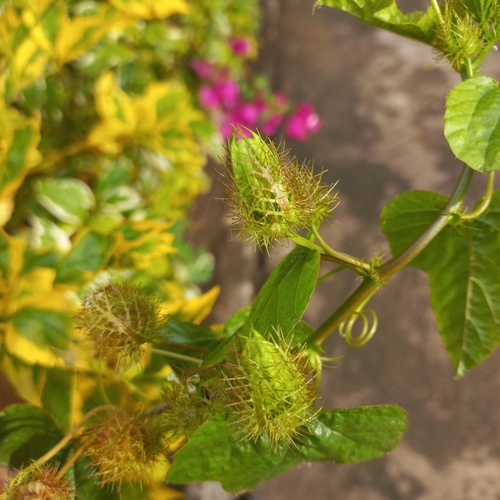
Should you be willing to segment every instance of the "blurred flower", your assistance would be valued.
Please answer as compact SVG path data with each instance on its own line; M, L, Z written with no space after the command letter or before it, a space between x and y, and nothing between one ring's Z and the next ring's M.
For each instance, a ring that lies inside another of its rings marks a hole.
M203 86L200 88L198 96L201 103L206 109L213 109L221 107L232 109L236 104L239 94L239 87L235 82L227 81L210 86Z
M212 76L214 68L212 62L205 60L193 60L190 64L191 68L200 79L208 79Z
M245 38L236 37L234 38L230 38L228 42L231 49L234 55L242 57L245 57L249 55L251 47L249 42Z
M274 135L276 132L277 127L279 126L282 121L283 117L281 114L275 114L268 119L264 122L262 124L260 128L263 133L267 135Z
M285 133L290 137L297 140L304 141L308 140L310 133L316 133L321 127L321 123L319 117L310 103L302 103L297 108L295 112L287 122L285 128Z

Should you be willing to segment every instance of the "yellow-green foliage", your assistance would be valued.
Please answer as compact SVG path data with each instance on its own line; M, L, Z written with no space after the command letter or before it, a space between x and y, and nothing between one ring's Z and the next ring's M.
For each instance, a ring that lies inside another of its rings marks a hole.
M10 0L0 6L0 242L0 371L13 383L21 397L52 412L64 428L69 428L84 412L108 400L139 405L161 399L158 381L165 380L170 367L149 369L148 377L141 377L144 365L133 366L118 374L94 360L80 339L81 333L74 325L74 317L86 292L110 281L126 281L156 296L163 315L172 314L197 323L207 316L217 296L217 288L202 296L193 284L196 276L177 269L200 256L180 240L187 208L208 183L201 169L217 134L196 103L196 81L189 69L190 60L209 56L228 65L227 37L244 35L252 40L256 16L256 3L239 0L134 0L82 1L42 0ZM201 274L209 275L209 266Z

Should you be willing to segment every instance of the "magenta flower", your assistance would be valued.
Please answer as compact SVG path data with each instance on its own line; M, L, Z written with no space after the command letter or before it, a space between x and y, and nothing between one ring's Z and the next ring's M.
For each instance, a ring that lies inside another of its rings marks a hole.
M250 52L250 44L247 40L243 38L236 37L234 38L230 38L228 42L231 49L234 55L242 57L248 56Z
M227 109L231 109L236 105L239 94L239 88L237 84L230 81L224 82L209 86L207 85L202 86L199 90L198 97L203 106L208 109L213 109L223 107Z
M286 123L285 128L285 133L290 137L297 140L302 141L308 140L310 133L316 133L321 127L321 123L319 117L310 103L302 103L297 108L295 112Z
M220 104L226 108L231 109L236 105L238 99L239 93L239 89L238 85L234 82L230 81L219 83L213 87L215 92L218 97Z
M213 74L213 69L214 71L213 65L210 61L202 60L194 60L189 63L191 68L200 79L210 79Z
M224 139L230 137L233 131L233 127L242 129L245 135L249 134L251 133L244 129L254 129L257 123L260 113L259 107L257 103L251 103L240 101L233 109L223 115L221 126L221 133Z
M198 96L199 100L203 107L209 109L213 109L219 107L220 103L218 95L213 86L203 86L199 88Z
M262 124L260 128L263 133L267 135L274 135L278 126L279 126L282 120L283 116L280 114L275 114L268 119L264 122Z

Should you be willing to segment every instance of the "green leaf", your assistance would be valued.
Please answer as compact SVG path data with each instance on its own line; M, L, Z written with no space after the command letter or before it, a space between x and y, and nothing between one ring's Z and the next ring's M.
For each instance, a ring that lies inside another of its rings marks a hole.
M185 446L175 454L173 464L167 473L167 482L182 483L207 480L220 481L226 491L238 491L255 488L259 482L274 476L304 461L334 461L341 464L357 462L377 457L393 449L398 443L403 432L407 427L406 411L396 406L375 406L347 409L321 410L312 425L311 432L304 432L295 444L272 447L264 436L254 440L241 440L232 427L220 416L203 424L193 435Z
M335 8L348 13L368 24L379 27L400 35L407 37L432 45L435 39L435 30L438 24L434 11L431 7L425 12L417 11L407 15L400 10L394 0L317 0L315 4L315 9L324 6Z
M36 406L28 404L16 404L5 407L0 413L0 465L12 468L18 468L27 463L38 458L48 451L63 438L63 434L51 416L48 412Z
M225 490L234 492L249 489L253 489L262 481L288 469L299 463L300 459L294 458L290 459L286 457L286 447L281 447L280 453L270 447L266 439L260 438L255 441L241 440L234 434L234 430L221 416L207 422L198 428L185 446L175 454L173 464L167 474L166 481L174 483L187 483L197 481L220 481Z
M90 272L96 272L103 268L107 263L115 246L115 238L111 235L102 234L94 231L91 231L84 234L78 241L62 262L58 270L56 281L77 281L81 281L85 278L81 273Z
M12 322L14 327L21 335L34 343L42 349L47 346L63 349L67 347L68 339L68 331L71 331L73 314L69 312L35 308L27 306L15 312L12 318Z
M25 126L22 126L14 131L12 143L6 155L4 164L0 165L0 192L6 188L20 183L30 165L33 160L30 156L30 151L33 146L33 141L38 142L37 136L38 132L34 127L33 123L26 122Z
M484 215L462 225L446 227L410 265L426 272L429 278L431 302L443 342L451 358L456 375L461 377L471 368L483 361L500 343L500 240L500 191L495 191L489 209ZM382 228L388 239L394 256L398 254L419 236L445 205L447 199L433 193L417 191L402 194L390 202L382 213Z
M221 339L211 330L205 326L182 321L175 318L169 318L169 320L158 329L159 338L154 344L165 351L177 353L194 357L201 357L212 351L221 343ZM166 361L172 366L180 365L185 367L185 361L178 361L173 358L168 358L153 354L151 361L151 369L157 370L164 366ZM178 344L177 346L173 345L162 346L162 342ZM181 346L188 346L187 350Z
M64 368L58 368L47 369L45 373L45 383L41 397L43 408L49 412L64 431L69 431L71 426L71 419L73 411L73 395L75 387L75 372Z
M88 457L81 457L75 462L74 469L76 488L75 495L77 499L86 500L120 500L121 498L118 488L111 489L107 486L103 487L99 486L98 481L90 464Z
M68 178L66 179L59 179L45 178L39 180L36 186L37 194L37 201L48 211L55 217L61 221L76 226L81 226L89 214L90 209L94 207L95 203L94 195L87 184L77 179Z
M247 321L251 311L251 306L247 306L240 309L228 318L225 324L224 329L224 337L229 338L241 328L245 323Z
M275 331L279 328L286 337L302 317L314 291L319 270L320 260L319 252L310 250L298 245L276 268L262 288L253 302L250 314L242 330L248 331L252 327L265 337L275 335Z
M453 89L448 96L446 104L446 110L444 118L445 124L444 133L454 154L473 169L480 171L500 169L500 88L497 82L491 78L482 76L462 82Z
M376 458L395 448L408 424L405 410L397 406L369 406L356 408L340 409L322 409L317 416L316 425L312 433L303 435L298 442L298 451L293 452L300 455L302 460L325 461L333 461L340 464L353 463Z

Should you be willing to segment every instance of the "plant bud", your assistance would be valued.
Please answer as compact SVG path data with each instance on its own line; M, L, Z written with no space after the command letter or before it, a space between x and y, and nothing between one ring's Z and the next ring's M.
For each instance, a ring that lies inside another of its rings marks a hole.
M249 233L251 239L261 246L268 247L278 238L289 237L301 229L310 228L312 224L318 224L329 216L335 197L331 196L332 187L321 184L321 174L315 176L308 165L300 166L296 158L287 159L287 151L278 150L271 141L266 142L257 133L249 131L251 136L238 139L234 134L229 143L226 165L229 171L228 202L232 210L232 218L240 233Z
M153 414L132 414L121 408L117 408L109 416L88 429L85 433L86 454L88 455L101 484L129 482L147 482L153 468L159 457L166 450L163 435L164 429L159 415Z
M141 344L154 341L157 335L157 329L166 319L160 315L160 302L155 298L143 293L136 287L124 283L109 285L91 292L83 299L81 309L76 316L79 326L85 333L86 339L92 343L95 357L111 363L116 369L120 370L129 362L134 359L140 360L146 354Z
M205 421L217 415L226 411L226 402L225 387L220 371L214 368L200 369L194 372L186 371L178 377L174 372L169 374L169 384L164 389L163 393L167 406L162 413L162 420L171 433L174 440L184 436L189 436Z
M309 372L306 358L302 353L294 354L290 349L266 340L257 331L253 330L245 340L243 348L236 356L235 364L228 367L226 380L230 387L233 400L230 404L235 414L234 422L241 430L244 438L255 439L265 435L273 445L292 442L300 433L302 428L310 422L315 413L313 406L315 399L315 392Z
M70 500L73 496L73 490L65 479L57 477L58 468L50 465L44 464L44 465L35 467L31 466L19 472L16 476L12 477L5 490L0 491L0 500Z

